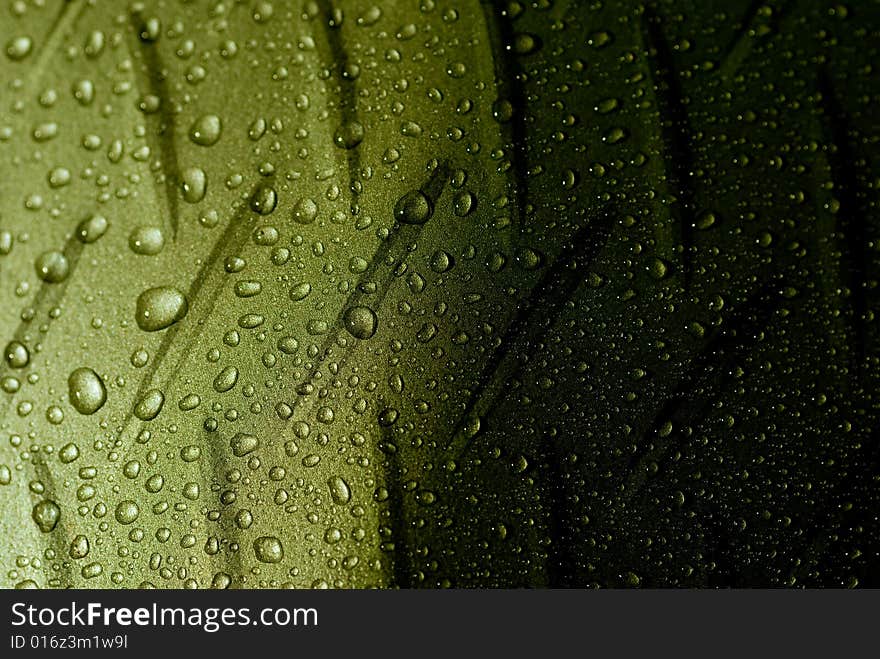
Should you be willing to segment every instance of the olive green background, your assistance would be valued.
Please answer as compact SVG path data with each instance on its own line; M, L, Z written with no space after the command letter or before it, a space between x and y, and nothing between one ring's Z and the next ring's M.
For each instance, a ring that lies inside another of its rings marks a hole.
M9 349L0 374L0 557L3 586L130 588L139 587L853 586L878 584L877 300L877 2L699 0L492 3L463 0L127 3L21 0L0 7L0 298L2 338L27 347L27 366ZM79 368L91 368L106 386L106 403L89 415L73 406L68 379ZM155 286L177 290L187 301L166 304L169 328L145 332L139 295ZM106 217L107 232L91 243L78 228Z

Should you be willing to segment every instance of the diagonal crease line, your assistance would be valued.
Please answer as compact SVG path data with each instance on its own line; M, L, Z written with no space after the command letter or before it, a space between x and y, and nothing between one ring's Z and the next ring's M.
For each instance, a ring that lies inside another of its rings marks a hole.
M616 214L612 207L604 207L584 227L575 233L563 250L533 288L530 295L520 306L505 332L496 350L484 366L446 449L459 459L468 447L467 427L475 417L491 416L508 383L521 374L523 357L565 310L567 305L584 280L586 271L610 239L612 218ZM572 585L571 569L576 565L570 543L565 541L564 533L567 504L567 494L562 477L562 465L556 446L543 443L539 448L541 463L547 470L543 484L543 493L547 500L546 510L547 522L553 541L547 551L546 567L548 587L564 587Z
M480 0L480 5L491 44L496 82L499 94L497 101L508 101L513 109L513 117L501 124L503 136L508 148L511 149L512 176L508 175L508 183L512 190L515 203L515 217L513 218L516 238L520 238L526 227L526 213L529 191L527 151L526 101L523 83L524 74L516 56L509 50L514 38L512 23L507 11L503 8L503 4L489 0Z
M389 495L387 506L391 531L391 540L393 544L391 577L393 587L400 588L413 588L412 574L414 569L410 548L407 542L409 529L407 524L401 466L398 453L389 453L384 456L388 466L384 473L387 488ZM392 428L380 426L383 442L390 443L392 439L391 434Z
M234 580L241 580L246 573L243 560L243 553L245 549L244 533L230 516L233 506L221 506L221 524L222 536L218 536L219 550L216 555L209 557L214 573L225 572L232 577L233 582L230 587L235 588ZM212 488L215 482L223 484L222 477L223 469L228 468L228 457L224 450L228 445L218 441L215 433L210 433L206 431L202 433L201 444L205 449L207 456L207 461L200 461L200 474L204 481ZM234 552L230 549L233 543L238 544L238 550ZM216 495L218 501L223 488Z
M642 15L641 30L652 64L649 68L661 114L661 132L667 153L665 160L669 164L668 176L677 200L670 207L677 222L683 249L682 260L684 290L689 290L692 277L692 266L693 230L695 225L694 206L694 191L689 179L694 168L694 158L690 141L690 125L682 88L670 46L663 32L661 19L651 6L646 6Z
M773 314L778 308L778 304L771 295L772 283L765 283L752 294L729 316L727 320L705 344L655 416L644 436L651 442L641 453L631 458L626 473L631 474L627 479L622 499L629 502L645 486L648 474L647 464L660 459L667 453L676 440L679 430L688 424L689 419L702 418L702 413L713 402L709 395L693 402L694 392L701 383L706 385L727 379L732 360L739 356L752 341L755 333L767 327ZM660 428L671 420L674 430L665 437L661 437Z
M405 543L406 523L403 507L403 492L398 476L400 467L398 459L385 457L392 462L385 474L387 480L390 499L388 510L390 517L393 544L391 578L393 585L406 589L411 586L411 568L408 551ZM406 253L405 246L418 239L426 224L398 224L391 234L377 249L360 281L369 283L382 267L386 267L386 258L396 252L405 258ZM321 365L339 336L346 310L360 303L365 295L357 285L340 310L332 329L320 348L319 355L306 377L297 388L312 382ZM442 161L419 189L430 200L432 207L436 205L450 177L451 169L448 161ZM389 267L376 294L369 295L377 307L383 302L395 278L394 267ZM344 364L353 348L349 348L339 359L340 365ZM292 403L293 409L298 409L303 398ZM313 413L320 401L314 401L309 413ZM383 428L383 438L387 436L387 430Z
M611 237L611 222L615 211L611 208L602 208L587 225L575 233L566 247L533 288L529 297L521 303L514 317L508 325L497 349L484 366L446 449L457 458L465 451L467 443L466 427L474 417L490 413L506 385L521 370L520 361L522 356L546 329L564 310L573 293L583 281L585 271Z
M186 295L191 305L188 315L193 318L207 317L215 306L226 281L225 272L217 267L226 256L239 250L250 235L252 225L245 220L250 211L247 201L242 201L191 283ZM162 378L161 390L167 390L171 382L179 375L183 362L192 351L192 346L199 337L198 333L191 335L182 346L175 340L183 325L183 321L166 330L149 370L139 388L135 402L123 421L121 436L125 446L130 446L139 421L133 414L134 407L153 386L157 379ZM204 441L208 456L201 474L212 481L219 479L226 464L227 457L217 441ZM230 567L236 575L242 574L242 546L237 552L226 558L223 546L211 562L215 568ZM238 528L233 524L226 529L235 534ZM253 196L262 181L254 187Z
M818 72L818 88L821 95L820 105L826 142L835 148L829 150L828 156L834 188L833 193L840 205L835 217L842 257L841 270L845 284L850 292L850 302L852 309L851 336L855 370L860 379L863 373L867 348L866 318L868 307L866 279L870 261L869 250L868 221L864 202L871 197L860 184L866 180L866 176L859 176L857 169L858 158L853 148L850 135L852 128L850 119L840 102L827 68L823 65Z
M349 62L349 56L341 35L341 26L338 21L336 9L332 0L318 0L322 18L321 23L329 48L332 64L338 75L341 99L338 105L340 126L344 127L358 122L357 99L356 101L357 87L355 81L346 74ZM349 181L349 188L352 195L350 206L350 210L354 215L359 211L358 200L360 188L358 182L360 170L360 145L345 150L347 162Z
M63 567L63 579L61 587L66 588L71 587L75 584L74 563L66 558L73 539L73 534L67 520L67 513L63 508L56 527L48 534L48 543ZM54 499L59 507L56 496L58 489L56 481L49 465L42 461L33 463L35 475L43 484L46 492L35 497L34 504L44 499Z
M63 0L61 8L55 18L37 55L29 77L27 81L30 91L39 84L52 56L60 50L61 44L74 28L87 4L86 0Z
M26 345L28 344L27 336L34 320L46 318L51 310L62 305L67 288L71 281L81 256L84 244L78 240L75 233L68 238L62 251L68 263L69 272L63 281L55 283L42 282L30 306L34 313L30 320L22 320L13 334L12 339ZM0 418L5 417L14 397L10 395L4 397L0 403ZM14 374L4 360L0 366L0 379Z
M760 10L764 7L769 6L769 0L752 0L743 16L738 22L739 27L719 57L720 64L718 68L720 77L729 79L735 76L750 53L756 41L755 33L757 28L763 21L759 14ZM773 13L769 23L773 34L777 33L779 24L792 7L794 0L785 0L780 7L772 7Z
M181 179L181 174L175 138L175 119L168 88L167 80L157 46L145 40L142 36L146 28L145 20L140 13L131 13L130 20L133 34L129 33L132 53L140 52L143 62L137 81L141 96L150 95L158 99L159 103L157 112L145 112L144 117L147 124L147 141L152 153L158 155L161 167L160 172L153 176L158 196L164 199L168 222L171 228L173 240L176 240L179 226L179 186Z
M251 211L247 201L242 201L191 283L187 293L187 299L190 305L188 314L189 318L203 318L208 316L214 307L226 281L225 272L216 268L223 257L240 249L246 241L252 229L252 225L244 220ZM160 345L138 390L136 403L153 387L156 380L161 378L163 390L179 375L181 364L190 353L194 342L200 337L198 333L193 333L183 345L175 340L178 334L186 324L185 319L165 330ZM137 423L131 408L124 419L120 436L126 435ZM165 363L173 359L172 365Z
M56 283L43 282L30 306L34 311L33 319L20 322L13 335L13 339L27 345L28 332L34 320L47 317L51 309L60 305L64 299L66 290L73 277L83 251L84 245L73 233L67 240L62 252L68 262L69 272L63 281ZM49 544L61 561L66 564L64 557L72 538L66 523L65 511L62 511L62 517L55 529L50 533ZM45 463L37 462L32 464L35 476L44 483L48 493L53 494L58 490L53 475ZM7 395L0 402L0 418L5 418L14 400L13 395ZM71 566L67 566L63 575L70 586L75 582ZM0 379L10 376L11 370L4 360L0 368Z
M405 259L406 249L398 249L416 240L427 224L406 224L400 223L384 241L380 244L371 260L368 268L363 274L361 282L371 282L379 270L385 266L386 259L396 251L403 254ZM297 388L312 382L318 370L342 331L344 315L350 307L359 305L362 299L368 295L360 291L360 286L356 286L340 310L331 330L322 344L313 366ZM449 163L445 160L433 171L427 181L419 189L430 201L432 206L435 206L445 187L451 172ZM368 294L375 307L383 302L395 279L394 268L390 267L384 276L377 293ZM343 365L352 348L349 348L339 361ZM293 402L292 407L295 409L300 406L301 399Z

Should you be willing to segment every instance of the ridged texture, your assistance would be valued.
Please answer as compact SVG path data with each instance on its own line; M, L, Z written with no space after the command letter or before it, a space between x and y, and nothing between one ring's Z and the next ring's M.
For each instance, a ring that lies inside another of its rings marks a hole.
M0 338L28 346L29 365L0 364L0 504L0 586L161 587L836 586L879 585L877 289L877 51L880 3L708 1L495 3L491 2L147 2L130 4L47 1L1 20L0 226L13 240L0 262ZM187 315L166 329L146 333L134 319L142 290L170 286L187 297ZM79 367L93 368L107 386L107 403L92 415L79 414L68 399L68 375ZM157 254L138 254L129 237L144 225L161 229L165 242ZM69 272L55 284L37 276L41 253L64 253ZM76 234L80 222L96 213L108 219L107 235L86 244ZM48 499L62 512L54 530L41 532L31 510ZM191 134L207 114L222 122L216 143ZM152 420L136 404L161 390L165 404ZM375 313L374 335L349 320L363 306ZM82 534L90 542L87 556L69 550ZM257 448L245 453L239 432L257 438ZM17 38L34 42L24 57Z

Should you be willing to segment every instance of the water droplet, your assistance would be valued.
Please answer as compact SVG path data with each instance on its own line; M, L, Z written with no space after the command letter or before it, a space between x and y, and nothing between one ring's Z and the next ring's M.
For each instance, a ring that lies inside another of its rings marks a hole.
M447 252L443 250L437 250L432 256L430 262L430 267L434 272L439 274L447 271L454 265L454 258Z
M103 381L95 371L87 367L82 367L74 370L68 378L68 390L70 403L79 414L87 415L95 413L105 404L107 397L107 392Z
M517 55L522 56L533 54L541 47L541 39L535 35L527 33L519 33L514 36L510 49Z
M345 149L350 149L354 148L360 144L364 138L365 132L363 125L356 121L350 121L340 126L336 131L334 135L334 142L337 147Z
M311 285L307 282L303 282L293 286L290 291L289 296L292 301L300 301L306 298L311 293Z
M93 83L87 79L82 79L73 83L72 88L72 92L74 97L81 105L85 106L89 105L93 102L95 92Z
M54 530L60 518L61 512L59 507L54 501L46 499L39 502L32 508L32 518L36 523L41 532L48 533Z
M137 301L135 315L136 323L142 330L150 332L164 329L183 319L188 311L188 304L184 295L176 288L161 286L148 289L141 293Z
M237 457L242 457L256 450L259 446L259 441L257 437L253 435L245 433L238 433L230 439L230 445L234 455Z
M19 36L9 40L6 45L6 51L8 58L14 61L19 61L25 58L31 52L33 45L32 39L27 36Z
M213 387L216 392L221 393L227 392L233 388L237 382L239 374L238 369L233 366L228 366L221 371L216 377L213 382Z
M79 457L80 453L78 446L72 442L64 445L59 452L59 460L64 464L68 464L74 461Z
M122 500L116 507L114 515L116 520L121 524L126 525L133 523L139 517L139 508L136 502L129 500Z
M654 258L649 267L649 271L652 277L656 279L661 279L665 278L668 272L668 267L665 261L659 258Z
M235 283L234 291L236 296L242 298L249 298L260 294L262 290L262 285L259 281L247 280L241 280Z
M457 217L464 217L472 212L476 204L476 200L473 194L467 190L463 190L456 194L453 200L453 210Z
M373 337L376 331L378 320L374 311L368 307L362 306L357 306L347 309L344 315L344 325L348 332L355 338L363 340Z
M135 406L133 411L135 416L142 421L149 421L155 418L161 411L164 405L165 399L164 393L157 389L151 389L145 393Z
M351 495L351 491L347 482L342 478L338 476L334 476L328 480L328 484L332 499L337 505L345 505L350 501Z
M129 237L129 247L135 253L141 255L155 255L161 252L164 246L164 237L162 231L159 227L145 226L141 226L133 229Z
M88 538L83 535L77 535L71 542L69 550L69 556L75 560L83 558L88 555L90 548L90 544Z
M258 561L265 563L280 563L284 556L284 550L281 542L277 537L271 536L262 536L254 540L253 547L255 555Z
M210 146L214 144L219 140L222 130L222 124L221 120L217 115L211 114L206 114L198 118L191 126L189 134L192 141L197 144L203 146Z
M277 206L277 193L273 187L266 183L261 183L256 189L250 199L250 208L255 212L264 216L271 214Z
M93 215L81 221L76 228L76 236L83 244L90 244L95 242L105 234L109 225L107 219L100 215Z
M317 216L318 208L315 202L309 198L303 198L296 203L293 209L293 217L295 221L301 224L308 224L313 222Z
M41 254L37 259L35 265L37 275L44 281L48 283L58 283L64 280L69 274L69 264L67 259L61 252L55 251L48 251Z
M182 174L182 186L183 196L186 201L190 203L198 203L205 197L207 185L207 176L203 169L196 167L191 167L184 170Z
M403 223L410 224L423 224L429 220L433 212L433 206L427 196L419 190L413 190L402 196L397 202L394 208L394 215L397 220Z
M10 368L18 369L26 367L30 360L30 353L27 347L22 343L18 341L11 341L6 347L4 353L5 359Z

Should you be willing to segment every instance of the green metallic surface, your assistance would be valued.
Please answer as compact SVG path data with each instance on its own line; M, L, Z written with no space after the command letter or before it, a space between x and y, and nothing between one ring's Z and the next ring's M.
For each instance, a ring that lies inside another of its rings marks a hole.
M143 587L850 586L880 583L878 520L877 192L878 2L705 0L481 2L465 0L236 2L5 1L0 11L0 338L6 347L0 377L0 587Z

